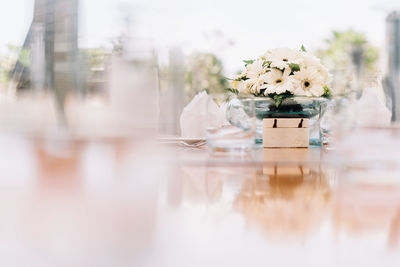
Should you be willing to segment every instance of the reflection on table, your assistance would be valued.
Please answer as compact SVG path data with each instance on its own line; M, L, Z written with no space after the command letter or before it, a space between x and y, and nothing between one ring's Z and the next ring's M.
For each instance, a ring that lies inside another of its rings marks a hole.
M315 266L392 266L400 260L398 253L400 233L400 186L398 170L394 169L346 168L326 164L323 159L330 152L323 149L261 149L253 153L240 155L210 154L204 149L184 149L174 146L161 147L138 140L69 141L15 137L2 137L0 144L0 177L1 201L0 208L2 236L0 243L1 260L9 266L228 266L263 266L267 265L292 266L296 264Z

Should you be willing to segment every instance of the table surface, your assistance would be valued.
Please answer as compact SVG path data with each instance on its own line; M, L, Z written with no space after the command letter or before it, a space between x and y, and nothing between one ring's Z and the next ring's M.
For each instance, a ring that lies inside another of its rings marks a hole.
M2 136L0 140L0 230L0 261L2 266L308 266L398 266L400 259L400 180L398 164L392 168L363 165L353 167L331 164L342 155L325 148L301 149L259 149L250 153L238 154L211 154L203 147L195 148L173 145L162 146L137 140L74 142L51 140L40 140L18 136Z

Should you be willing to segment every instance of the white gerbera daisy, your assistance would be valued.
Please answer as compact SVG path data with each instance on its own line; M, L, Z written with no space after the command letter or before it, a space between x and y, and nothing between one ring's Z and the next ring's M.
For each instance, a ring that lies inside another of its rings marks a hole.
M262 85L260 89L265 89L264 94L266 95L274 93L279 94L285 93L286 91L291 92L292 92L294 88L291 77L289 77L291 71L290 68L286 68L285 71L281 71L276 69L273 69L269 72L263 75L266 84Z
M322 66L321 62L320 64L320 59L306 52L299 51L299 61L300 67L307 68L311 68L320 69Z
M265 74L263 74L256 78L246 80L247 87L248 87L250 92L254 94L259 94L262 89L265 89Z
M321 64L320 68L318 70L320 74L324 77L325 83L325 84L330 82L332 80L332 76L329 72L329 71L325 66Z
M296 88L294 92L295 95L316 96L317 97L324 95L324 78L318 70L314 68L304 68L297 72L292 76L296 82Z
M323 76L325 83L328 83L330 81L331 77L331 76L327 68L323 65L321 63L320 59L310 54L304 52L300 52L301 54L302 59L300 63L300 67L301 69L306 68L310 68L315 69Z
M248 64L246 74L247 72L247 77L251 79L255 79L259 77L261 74L265 73L265 69L263 65L264 61L259 59L259 60L254 61L252 64Z
M268 51L264 56L265 60L271 62L270 66L273 67L277 68L282 70L288 67L290 63L292 63L299 64L301 59L299 52L291 49L285 48L279 48Z

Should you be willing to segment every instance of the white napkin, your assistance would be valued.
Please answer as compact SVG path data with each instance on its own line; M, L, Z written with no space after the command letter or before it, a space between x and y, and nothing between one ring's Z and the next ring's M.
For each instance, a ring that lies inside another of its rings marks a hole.
M229 123L226 119L226 113L227 103L224 103L219 107L204 90L195 96L192 100L184 109L181 115L180 120L181 132L181 136L187 138L205 138L206 134L206 127L214 127L218 128L224 125L229 125Z
M384 96L382 91L378 88L367 88L363 90L362 97L357 101L355 107L354 105L355 110L354 110L358 126L363 127L380 127L389 126L391 122L391 113L384 103Z

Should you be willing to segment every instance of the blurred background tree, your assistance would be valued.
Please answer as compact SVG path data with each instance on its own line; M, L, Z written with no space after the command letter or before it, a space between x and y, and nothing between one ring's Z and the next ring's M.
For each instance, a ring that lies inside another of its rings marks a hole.
M196 94L204 90L210 93L217 92L223 92L230 86L223 74L223 66L222 62L215 54L202 52L194 53L184 56L182 52L178 47L169 51L170 60L168 65L163 65L158 68L159 73L160 99L160 126L159 130L161 133L174 135L179 134L180 129L179 122L180 115L183 109L193 98Z
M379 67L379 49L370 43L364 33L358 32L350 29L346 31L334 31L330 37L325 42L325 47L316 51L315 55L321 58L323 64L328 67L333 76L333 81L332 88L335 94L339 94L340 95L348 93L354 85L354 80L360 75L358 78L362 81L356 86L362 87L360 89L377 85L377 82L380 74Z
M17 61L18 61L24 66L29 66L30 64L30 51L19 46L13 45L8 45L5 53L0 54L0 87L2 88L6 88L11 79L12 71Z
M210 93L217 92L223 92L225 88L229 88L229 84L223 73L223 65L220 59L218 59L216 55L209 53L197 53L190 55L187 59L185 69L185 98L190 101L197 93L201 91L206 90Z

